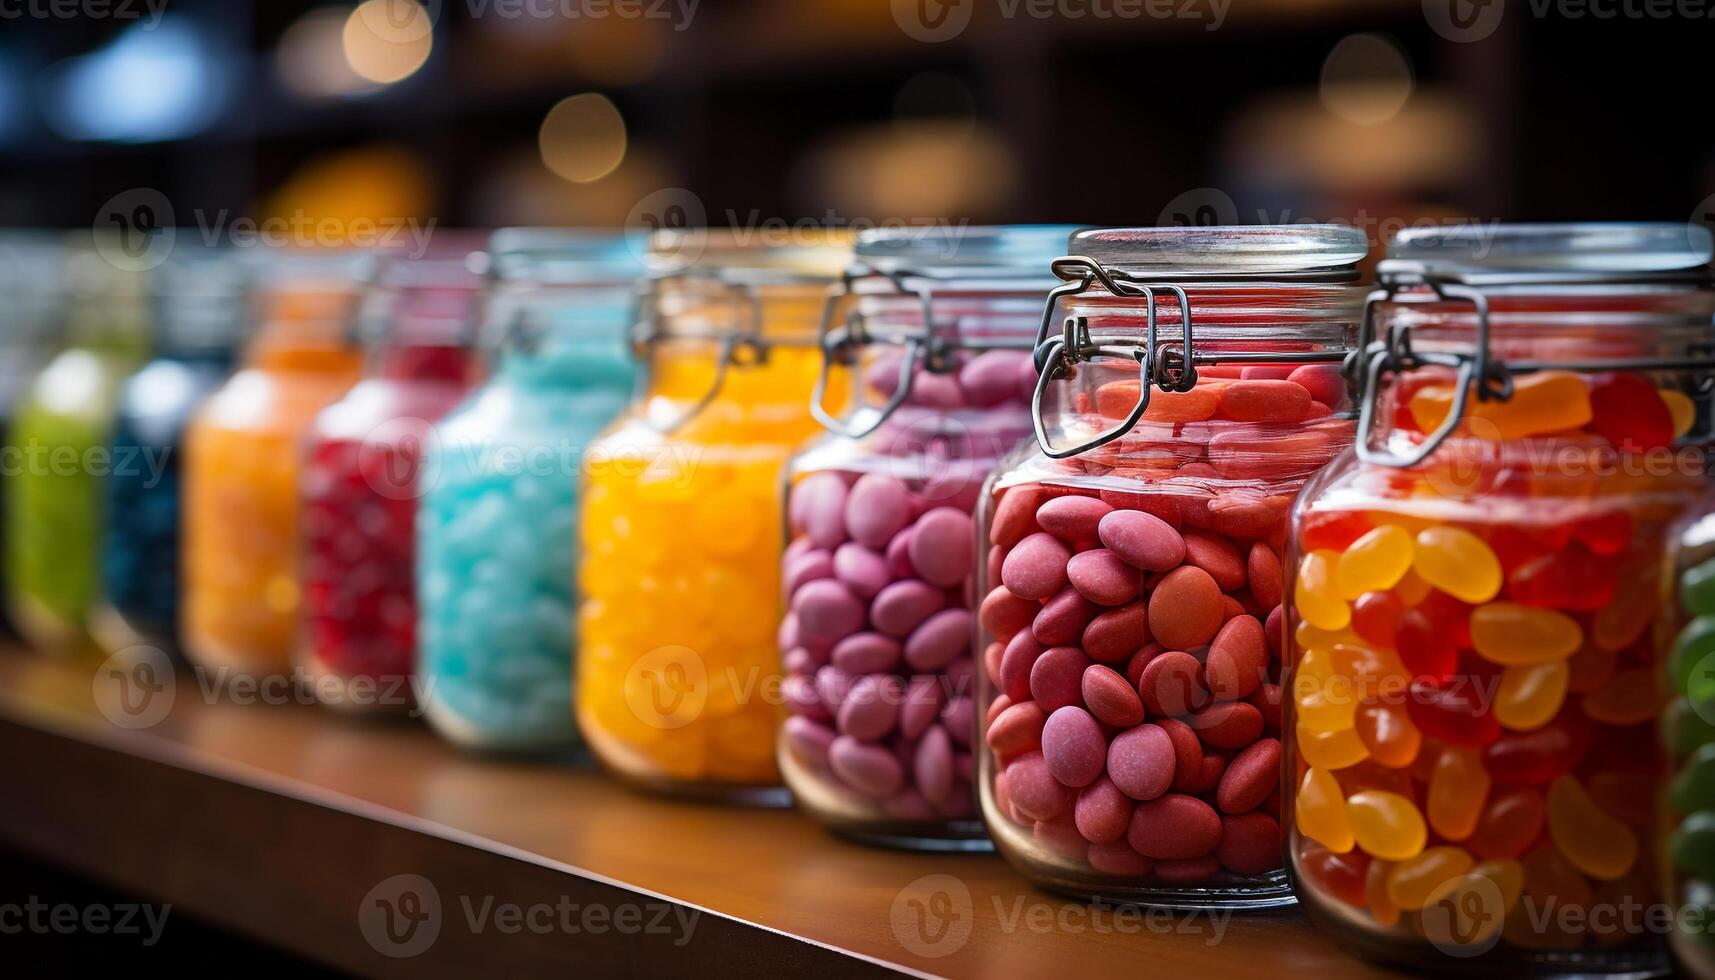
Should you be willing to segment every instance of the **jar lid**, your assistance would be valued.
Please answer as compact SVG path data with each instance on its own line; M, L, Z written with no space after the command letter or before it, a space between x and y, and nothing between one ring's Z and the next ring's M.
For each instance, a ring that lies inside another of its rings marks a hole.
M1463 225L1444 228L1409 229L1398 234L1389 242L1388 257L1378 269L1384 276L1425 275L1466 280L1496 282L1570 277L1579 282L1644 278L1706 278L1715 252L1715 237L1700 224L1663 222L1642 223L1589 223Z
M854 236L848 231L818 228L763 228L743 229L659 229L649 236L649 267L661 275L711 276L735 285L757 286L829 283L841 276L851 262Z
M1297 225L1201 226L1091 229L1075 233L1070 237L1069 254L1086 257L1102 266L1132 276L1231 274L1260 277L1350 270L1368 254L1367 238L1359 228L1334 224L1301 224Z
M0 302L5 304L8 314L0 319L0 344L31 343L45 338L56 326L63 313L67 293L66 268L69 252L63 233L45 230L11 230L0 232Z
M877 228L859 234L854 256L858 265L886 274L903 273L937 279L1051 278L1046 270L1049 262L1067 252L1069 238L1087 226L1073 225L1031 225L963 226L938 225L931 227Z
M151 286L155 327L165 348L177 350L219 350L235 346L244 326L246 287L245 270L231 250L214 247L188 247L181 243L175 248L170 258L154 271Z
M366 293L359 323L360 338L367 343L440 344L462 345L470 342L476 303L483 287L481 253L412 259L393 259L383 262L370 289Z
M644 264L624 231L614 229L523 228L503 228L493 233L488 245L487 268L492 276L504 282L521 281L546 285L600 285L627 284L645 273Z

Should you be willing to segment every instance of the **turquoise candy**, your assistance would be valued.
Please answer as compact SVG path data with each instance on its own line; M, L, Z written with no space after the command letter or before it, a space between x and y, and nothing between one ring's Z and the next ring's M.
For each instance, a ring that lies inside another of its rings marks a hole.
M1669 659L1669 673L1675 689L1698 702L1715 701L1715 656L1715 616L1698 616L1685 625L1676 639Z
M572 699L576 637L576 579L581 451L626 407L635 382L633 362L623 343L624 306L597 311L582 310L573 322L552 324L534 344L504 353L493 378L444 420L426 457L418 515L419 669L429 722L449 740L475 749L523 753L554 753L577 745Z
M1680 871L1706 879L1715 878L1715 811L1705 810L1692 813L1673 833L1669 842L1669 853L1674 867Z
M1671 784L1669 795L1669 803L1677 813L1687 814L1702 810L1715 810L1715 744L1706 744L1697 749L1683 765Z

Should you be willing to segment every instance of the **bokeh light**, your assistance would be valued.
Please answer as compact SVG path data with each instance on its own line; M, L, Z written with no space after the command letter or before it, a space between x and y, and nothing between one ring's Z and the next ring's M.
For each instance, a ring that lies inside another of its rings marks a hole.
M365 0L346 18L342 31L342 44L346 61L356 74L377 84L391 84L409 77L426 63L433 46L433 23L428 11L415 0Z
M627 146L627 135L624 120L616 106L606 97L597 93L584 93L563 99L550 110L540 127L538 143L542 162L555 175L576 183L586 183L598 180L610 173L623 161Z
M1411 96L1414 88L1413 72L1404 52L1390 39L1378 34L1353 34L1338 41L1323 63L1320 92L1322 104L1331 112L1348 121L1362 125L1375 125L1388 121L1402 110Z
M289 26L280 38L274 67L283 84L300 95L317 98L351 95L374 90L377 86L354 71L345 53L343 34L349 13L339 8L323 7L309 12Z

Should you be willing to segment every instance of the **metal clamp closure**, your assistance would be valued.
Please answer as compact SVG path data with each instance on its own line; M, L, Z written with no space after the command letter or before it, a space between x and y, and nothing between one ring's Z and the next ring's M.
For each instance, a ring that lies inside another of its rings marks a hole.
M1356 274L1348 270L1328 270L1285 275L1201 274L1174 275L1172 282L1151 280L1110 269L1085 256L1064 256L1051 263L1051 270L1064 283L1049 292L1039 330L1035 355L1038 377L1032 400L1033 423L1040 449L1052 459L1068 458L1111 443L1136 426L1147 411L1154 390L1178 394L1190 391L1196 383L1198 365L1340 362L1349 356L1343 351L1199 351L1195 345L1191 302L1181 283L1259 278L1305 282L1346 282ZM1057 446L1052 443L1043 409L1044 395L1050 383L1075 376L1077 365L1099 357L1133 358L1138 363L1140 388L1137 401L1121 422L1070 446ZM1113 297L1143 297L1145 308L1145 335L1141 337L1115 337L1098 344L1091 335L1087 316L1065 316L1060 337L1048 336L1061 300L1086 292L1098 283ZM1161 342L1158 327L1158 292L1171 293L1178 304L1182 336L1176 341Z
M1715 371L1715 345L1701 343L1688 346L1684 356L1648 358L1616 358L1570 361L1521 360L1507 361L1494 357L1490 348L1491 308L1485 285L1537 284L1537 279L1503 281L1489 276L1479 285L1456 273L1431 272L1403 262L1398 270L1382 269L1382 283L1366 300L1358 348L1347 362L1348 375L1358 382L1361 400L1355 449L1363 463L1406 469L1421 463L1445 443L1463 420L1474 387L1477 402L1506 401L1513 396L1515 375L1551 370L1590 372L1611 371ZM1403 454L1374 446L1380 383L1385 374L1407 372L1426 367L1445 367L1455 371L1453 398L1446 417L1421 443ZM1413 349L1409 325L1396 325L1386 338L1377 339L1375 321L1377 308L1407 288L1428 288L1440 301L1469 303L1473 307L1476 329L1471 351L1423 352ZM1615 281L1609 278L1564 275L1541 281L1550 284Z
M919 367L937 374L955 371L958 362L952 355L960 350L1031 349L1034 345L994 338L970 339L937 334L933 290L927 286L914 284L928 282L931 277L908 269L882 270L858 265L843 275L839 284L830 291L825 303L819 332L823 358L810 401L811 414L829 431L848 438L863 438L880 428L912 395ZM858 366L862 349L880 342L904 347L896 383L890 396L881 406L856 406L848 416L836 415L826 407L826 398L832 365ZM865 280L881 280L898 296L916 298L921 310L921 329L876 331L854 302L871 293L859 294L854 287ZM836 327L842 307L846 310L845 324Z
M743 326L734 330L716 330L701 334L675 333L670 336L661 326L660 287L664 282L689 279L687 271L676 271L640 280L634 297L631 336L633 353L641 366L638 392L648 391L656 346L665 339L704 339L716 343L715 373L708 388L684 411L665 421L644 414L644 423L663 435L675 434L704 412L721 394L730 368L766 364L772 346L779 341L766 340L763 335L763 300L754 285L735 283L709 278L710 282L719 282L737 308L736 320Z

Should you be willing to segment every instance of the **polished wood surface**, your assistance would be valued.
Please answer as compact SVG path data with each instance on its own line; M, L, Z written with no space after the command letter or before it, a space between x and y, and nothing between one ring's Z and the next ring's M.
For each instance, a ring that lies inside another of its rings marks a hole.
M1376 972L1337 950L1296 912L1224 916L1095 908L1031 888L992 855L899 853L848 844L793 813L661 800L636 795L589 768L475 758L452 749L413 721L361 721L301 703L237 703L209 696L181 670L166 717L147 727L125 728L103 715L122 677L95 664L0 650L0 823L0 840L335 967L373 975L566 974L575 975L863 975L890 971L963 977L1058 976L1071 980L1123 974L1352 977ZM367 938L358 911L395 898L400 875L421 875L440 898L439 933L418 956L407 946ZM504 919L506 906L524 910L522 923Z

